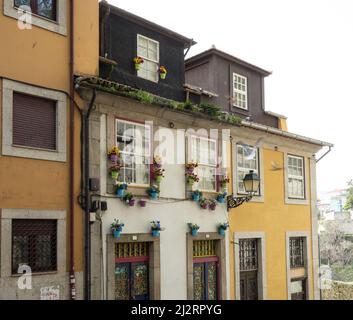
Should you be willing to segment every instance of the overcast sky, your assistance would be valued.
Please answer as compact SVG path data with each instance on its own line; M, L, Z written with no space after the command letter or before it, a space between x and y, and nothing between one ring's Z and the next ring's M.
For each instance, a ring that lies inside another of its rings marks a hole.
M198 0L157 0L151 1L133 0L109 0L110 3L193 39L198 43L190 51L188 57L208 49L214 44L217 48L274 73L265 80L266 109L288 116L289 131L333 143L335 147L330 154L318 163L318 193L344 187L348 179L353 179L353 80L353 0L230 0L204 1Z

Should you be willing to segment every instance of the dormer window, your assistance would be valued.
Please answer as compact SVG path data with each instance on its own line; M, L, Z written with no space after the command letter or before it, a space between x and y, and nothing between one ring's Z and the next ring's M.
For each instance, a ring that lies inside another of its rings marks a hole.
M137 71L137 75L140 77L154 82L158 82L159 74L158 75L159 59L159 42L148 38L141 35L137 35L137 56L143 57L144 62L141 66L141 68Z
M233 74L233 106L241 109L248 110L247 87L247 78L238 74L234 73Z

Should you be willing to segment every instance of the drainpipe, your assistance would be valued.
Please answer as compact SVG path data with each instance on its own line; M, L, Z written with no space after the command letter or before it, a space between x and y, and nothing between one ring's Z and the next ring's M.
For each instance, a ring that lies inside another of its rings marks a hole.
M317 163L320 161L331 152L332 148L331 146L330 146L327 152L320 157L316 162Z
M84 201L85 215L84 219L85 239L85 300L91 300L91 239L90 216L90 200L89 177L89 119L91 112L93 108L96 97L96 90L93 90L92 95L87 111L83 116L84 143Z
M70 215L70 272L69 270L70 278L70 299L75 301L76 297L76 284L74 262L74 198L74 154L75 150L74 145L74 134L75 130L74 123L74 111L75 107L73 99L70 99L70 141L70 154L69 158L70 174L69 181ZM70 96L73 97L75 92L74 85L74 0L70 0L70 68L69 72Z

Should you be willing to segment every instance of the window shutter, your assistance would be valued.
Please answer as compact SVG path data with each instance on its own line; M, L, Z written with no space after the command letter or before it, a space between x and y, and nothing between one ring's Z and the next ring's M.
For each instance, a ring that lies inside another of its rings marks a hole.
M56 135L57 137L56 105L56 101L43 98L14 92L13 97L13 145L53 150L57 150Z

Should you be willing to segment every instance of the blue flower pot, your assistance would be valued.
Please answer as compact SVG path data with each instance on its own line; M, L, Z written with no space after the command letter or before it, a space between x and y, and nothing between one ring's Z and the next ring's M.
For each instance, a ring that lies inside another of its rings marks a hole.
M225 236L225 234L226 230L222 228L219 228L218 231L219 235L224 236Z
M120 189L118 188L116 193L118 198L123 198L125 194L125 189Z
M158 192L150 192L150 196L152 200L157 200L158 198Z
M192 196L192 200L196 202L198 202L200 199L200 194L193 193Z
M121 232L121 230L114 230L113 234L114 238L120 238Z
M152 230L152 236L155 237L159 237L160 235L160 234L159 230Z
M196 229L191 229L191 235L193 236L197 236L198 234L198 230Z
M218 198L217 196L217 202L221 204L224 204L225 202L225 197L223 197L219 196Z

